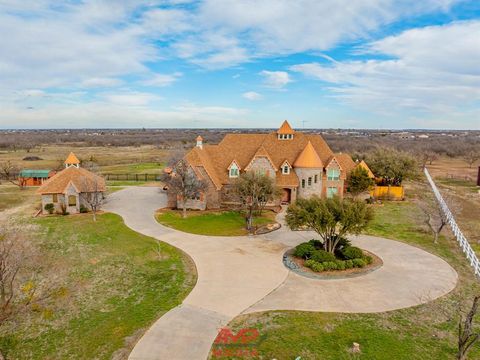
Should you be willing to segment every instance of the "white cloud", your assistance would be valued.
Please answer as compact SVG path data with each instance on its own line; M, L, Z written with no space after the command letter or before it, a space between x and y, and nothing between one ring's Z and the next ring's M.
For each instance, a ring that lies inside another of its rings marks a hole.
M263 97L262 95L258 93L253 91L249 91L242 94L242 97L248 100L253 101L257 101L262 99Z
M288 73L284 71L270 71L264 70L259 73L259 74L264 77L264 82L265 86L272 88L278 89L282 89L284 87L289 83L292 82L292 81Z
M183 74L179 72L176 72L172 74L157 74L159 73L150 74L148 79L142 81L141 84L147 86L159 87L163 87L168 86L177 81Z
M370 109L376 109L389 113L401 112L403 110L420 111L444 115L456 108L469 106L480 100L480 36L480 21L469 21L440 26L434 26L418 29L408 30L396 36L392 36L371 43L363 49L363 56L367 56L371 59L337 62L327 65L316 63L299 64L291 67L291 71L296 71L331 84L331 91L345 101ZM381 55L388 59L377 59L377 55Z
M115 105L132 106L143 106L147 105L156 100L160 100L161 98L155 95L150 93L136 92L125 92L123 93L105 93L100 95L100 97L111 103Z
M82 87L89 88L113 87L121 85L123 82L122 80L114 78L95 77L93 78L85 79L81 84Z

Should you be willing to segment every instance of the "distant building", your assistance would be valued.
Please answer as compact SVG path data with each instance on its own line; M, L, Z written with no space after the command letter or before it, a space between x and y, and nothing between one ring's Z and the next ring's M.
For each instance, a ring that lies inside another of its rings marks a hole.
M38 186L42 185L45 181L54 176L56 172L52 170L40 170L22 169L19 174L19 183L25 186Z
M45 182L36 192L41 195L43 213L49 213L45 209L45 205L49 204L53 204L55 212L62 212L64 208L69 214L79 213L81 205L89 210L89 205L86 200L87 193L99 193L103 194L106 190L105 180L101 177L79 166L80 162L72 152L65 162L66 168L56 174Z
M425 134L422 134L417 137L420 139L425 139L429 138L429 136Z

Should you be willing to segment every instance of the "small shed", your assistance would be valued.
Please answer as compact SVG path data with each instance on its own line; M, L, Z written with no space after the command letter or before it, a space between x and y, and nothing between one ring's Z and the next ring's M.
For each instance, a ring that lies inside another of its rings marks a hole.
M45 181L54 176L56 172L52 170L46 170L26 169L22 169L19 174L19 182L25 186L38 186L42 185Z

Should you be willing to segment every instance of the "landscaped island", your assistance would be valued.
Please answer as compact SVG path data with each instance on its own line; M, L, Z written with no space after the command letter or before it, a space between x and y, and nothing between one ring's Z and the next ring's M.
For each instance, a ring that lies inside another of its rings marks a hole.
M374 264L374 256L357 247L351 245L350 241L346 239L342 239L339 245L333 253L325 251L323 243L319 240L312 239L308 242L300 244L296 247L293 253L293 261L300 267L308 268L314 272L324 272L335 271L340 272L346 270L364 268ZM375 264L377 267L381 260L375 256Z

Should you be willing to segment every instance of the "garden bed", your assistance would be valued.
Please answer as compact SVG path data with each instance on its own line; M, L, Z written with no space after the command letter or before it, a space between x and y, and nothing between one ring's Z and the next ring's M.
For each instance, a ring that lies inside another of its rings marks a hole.
M372 257L372 262L361 268L353 268L342 270L335 270L316 272L303 264L307 260L293 256L294 250L293 248L285 253L284 258L284 262L285 266L297 274L311 278L328 279L333 279L354 277L364 275L376 270L383 266L383 262L381 258L370 252L363 250L366 255Z
M333 253L329 253L323 250L322 243L318 240L311 240L308 242L302 243L295 248L288 251L284 256L284 264L293 271L301 275L314 278L339 278L352 277L362 275L378 269L383 265L383 261L376 255L360 248L352 246L348 240L343 240L343 244Z

